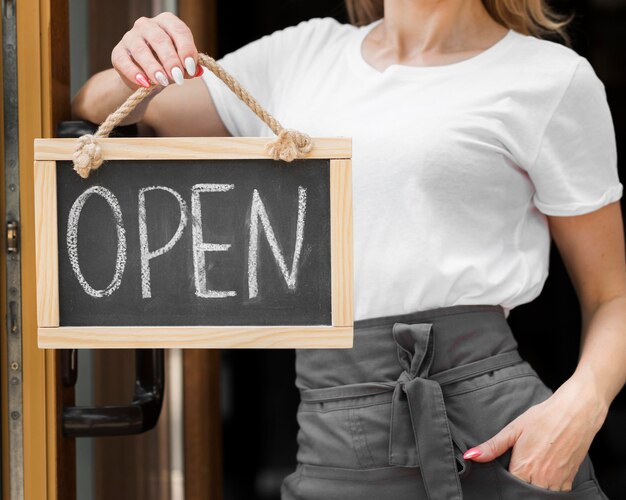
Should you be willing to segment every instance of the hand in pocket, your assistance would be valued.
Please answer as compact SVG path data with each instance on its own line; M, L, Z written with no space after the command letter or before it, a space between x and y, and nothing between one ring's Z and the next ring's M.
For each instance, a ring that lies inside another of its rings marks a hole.
M555 491L570 491L575 477L595 435L603 423L606 412L593 397L586 397L581 393L580 386L568 381L546 400L532 406L509 423L491 438L466 451L463 457L479 462L489 462L512 448L509 472L520 479L534 485Z

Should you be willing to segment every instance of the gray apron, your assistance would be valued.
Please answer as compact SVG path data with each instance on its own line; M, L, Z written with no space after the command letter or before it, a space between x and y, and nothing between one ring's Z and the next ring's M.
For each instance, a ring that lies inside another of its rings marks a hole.
M455 305L403 315L362 320L355 323L354 346L350 349L296 349L296 382L301 398L297 413L298 435L297 468L282 481L281 500L456 500L608 499L598 484L589 455L585 457L574 479L572 491L557 492L525 482L507 471L512 449L491 462L477 463L461 458L464 451L487 440L529 407L548 398L552 393L529 364L520 357L514 337L500 305Z

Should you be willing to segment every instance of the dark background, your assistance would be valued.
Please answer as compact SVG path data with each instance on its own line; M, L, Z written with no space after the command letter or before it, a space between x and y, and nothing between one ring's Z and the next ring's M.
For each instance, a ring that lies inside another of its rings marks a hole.
M293 370L294 350L223 350L222 355L224 367L224 440L225 498L229 500L270 498L279 499L280 480L295 467L297 424L295 418L298 399ZM510 314L509 321L519 343L520 352L534 367L547 385L554 390L569 377L576 367L581 327L578 301L557 250L553 245L550 264L550 275L540 296L531 303L517 307ZM626 0L588 0L551 2L561 12L575 11L577 15L568 30L572 39L572 48L588 59L605 85L616 131L619 159L626 155L626 11ZM260 0L245 3L246 15L241 16L241 3L221 0L218 5L218 56L223 55L261 36L310 18L332 16L343 22L347 21L342 1L322 0ZM626 395L623 390L614 401L605 424L594 440L590 452L600 484L610 499L626 498L626 433L623 428L626 417ZM620 180L626 178L620 166Z

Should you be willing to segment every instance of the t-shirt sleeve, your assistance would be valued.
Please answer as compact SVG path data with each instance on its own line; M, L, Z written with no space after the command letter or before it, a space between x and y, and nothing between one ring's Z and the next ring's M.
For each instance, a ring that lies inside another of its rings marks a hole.
M272 115L275 111L282 86L290 79L298 77L293 73L303 66L302 58L315 52L315 45L321 42L336 21L331 18L313 18L263 36L226 55L217 61L226 71L230 73L254 99ZM271 130L218 78L206 68L202 77L209 91L219 115L228 131L234 136L272 136ZM279 121L281 117L275 116Z
M536 190L533 196L533 202L540 211L548 215L576 215L590 212L622 198L623 186L618 177L616 140L613 122L607 99L604 85L586 58L580 56L579 62L566 89L561 96L548 121L540 141L535 159L527 170Z

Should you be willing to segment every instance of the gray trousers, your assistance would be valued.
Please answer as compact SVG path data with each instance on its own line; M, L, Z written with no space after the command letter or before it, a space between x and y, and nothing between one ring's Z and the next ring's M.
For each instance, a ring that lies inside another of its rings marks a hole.
M296 382L301 398L297 414L298 434L297 468L282 481L281 500L457 500L608 499L598 484L589 455L582 462L569 492L557 492L522 481L508 471L511 450L491 462L477 463L461 458L464 451L490 438L526 409L548 398L552 393L528 363L519 356L515 339L499 305L458 305L420 311L412 314L363 320L355 323L354 346L350 349L296 349Z

